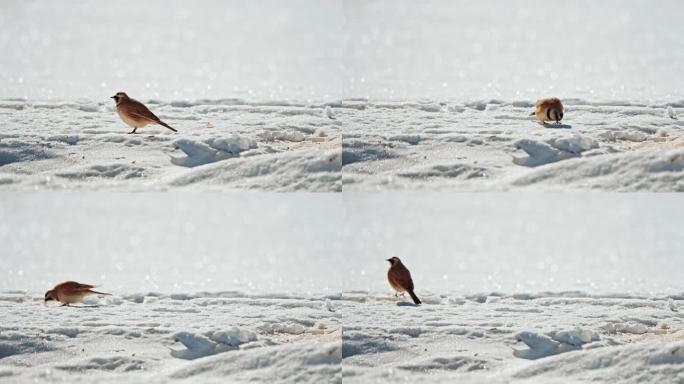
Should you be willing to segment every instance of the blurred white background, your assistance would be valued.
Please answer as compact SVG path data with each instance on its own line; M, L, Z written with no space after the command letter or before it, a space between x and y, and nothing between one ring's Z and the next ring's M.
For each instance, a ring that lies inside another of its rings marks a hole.
M246 293L334 293L341 290L339 267L342 258L339 231L343 211L341 201L335 194L209 193L154 193L132 194L88 193L37 193L27 194L3 193L0 207L0 291L17 290L42 291L63 280L71 280L100 285L106 290L121 292L184 292L236 290Z
M464 293L500 291L506 293L575 290L591 293L684 293L681 270L684 263L684 239L681 235L684 222L680 207L684 206L684 194L501 193L446 194L438 193L380 193L345 195L346 221L344 225L345 290L391 291L385 276L389 264L384 260L392 256L399 256L412 272L417 291L428 290L439 293L454 291Z
M684 7L679 0L648 1L642 0L571 1L554 0L480 1L473 0L391 1L325 1L304 0L218 1L119 0L112 2L7 0L0 7L0 48L4 54L0 66L0 97L14 97L74 99L80 98L103 99L121 89L141 98L166 100L232 97L263 100L326 101L352 97L388 99L446 98L471 101L484 98L533 99L547 95L607 100L681 100L684 80L679 74L684 54L684 25L680 18Z

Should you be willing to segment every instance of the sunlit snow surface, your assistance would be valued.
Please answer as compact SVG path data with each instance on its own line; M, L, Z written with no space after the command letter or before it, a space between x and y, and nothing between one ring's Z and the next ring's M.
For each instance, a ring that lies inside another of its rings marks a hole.
M684 380L684 292L680 267L684 261L684 243L679 229L684 223L679 209L684 199L677 194L559 194L547 193L482 194L402 193L345 194L345 289L340 302L344 330L342 360L344 382L438 382L507 383L513 381L536 383L598 382L657 383ZM395 298L386 278L387 258L397 255L411 271L416 293L423 303L418 308L406 297Z
M338 231L343 211L337 194L276 194L258 193L232 194L190 193L169 194L46 193L17 194L5 192L0 203L0 330L0 382L23 382L35 381L104 382L186 381L207 382L252 382L256 380L317 383L341 381L341 315L337 303L342 287L339 269L342 257ZM54 301L43 307L43 293L57 283L69 279L98 285L98 289L113 296L87 298L85 307L58 307Z
M182 379L219 382L229 376L235 382L252 380L321 382L402 380L443 382L529 379L534 382L595 379L601 382L665 382L682 376L683 299L680 270L684 245L680 236L679 194L418 194L412 193L284 194L253 193L241 194L79 194L51 193L5 194L1 205L0 248L3 274L0 305L3 321L0 330L0 374L10 382L37 380L171 381ZM43 307L42 292L64 278L93 283L114 296L88 299L89 308ZM385 277L388 256L400 256L412 272L417 293L424 303L420 308L393 296Z
M678 66L684 59L682 4L673 0L653 4L642 1L501 1L491 2L469 1L347 1L241 2L201 1L197 3L126 0L104 3L5 2L0 17L0 99L0 183L4 189L75 188L128 190L182 188L340 191L343 183L350 190L405 189L465 190L572 189L682 191L682 126L684 81ZM107 97L121 90L152 105L154 111L182 132L171 136L165 129L144 128L144 136L128 138ZM541 128L528 116L535 99L550 96L562 97L568 107L562 127ZM238 154L216 147L212 140L251 143ZM345 159L336 157L343 140Z
M565 100L565 119L559 124L540 125L530 113L535 110L533 103L529 101L484 100L463 103L451 102L390 102L348 101L348 108L338 112L339 119L344 119L343 160L343 186L346 191L404 190L478 191L539 190L587 191L684 191L684 121L676 115L684 116L684 102L656 104L624 102L590 102L586 100Z
M146 102L151 109L180 133L175 133L161 126L148 126L138 130L139 134L129 135L130 128L121 121L116 113L113 101L41 102L0 100L0 118L4 122L0 137L0 185L5 189L73 189L126 191L184 189L208 191L213 190L321 191L341 191L341 139L340 122L328 116L326 106L283 103L250 103L239 100L210 100L166 103L152 100Z

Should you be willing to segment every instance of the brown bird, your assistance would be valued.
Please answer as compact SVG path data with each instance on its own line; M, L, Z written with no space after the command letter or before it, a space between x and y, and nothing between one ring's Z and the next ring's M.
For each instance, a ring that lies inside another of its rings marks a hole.
M94 294L105 295L110 295L109 293L105 293L92 290L96 286L78 283L73 281L67 281L56 285L53 289L46 291L44 301L46 303L51 300L59 301L64 305L79 303L87 296Z
M118 92L116 95L112 96L116 103L117 112L122 120L133 129L129 134L135 134L137 129L150 124L159 124L175 132L178 131L162 121L148 109L145 105L138 101L129 97L125 92Z
M409 270L406 268L398 257L393 257L386 260L391 264L387 274L388 281L392 288L399 293L402 292L408 292L416 306L422 303L421 302L414 292L414 285Z
M541 124L544 125L548 121L554 121L559 124L563 117L563 111L564 109L561 101L557 98L548 98L536 101L536 107L535 111L530 115L535 115Z

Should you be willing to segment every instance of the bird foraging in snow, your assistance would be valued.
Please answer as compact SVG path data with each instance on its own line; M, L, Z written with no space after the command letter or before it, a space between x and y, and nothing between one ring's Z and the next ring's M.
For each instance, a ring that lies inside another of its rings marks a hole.
M411 297L414 303L418 306L421 302L414 292L414 286L411 275L408 269L406 268L398 257L393 257L386 260L391 264L387 274L388 281L392 288L398 293L407 292Z
M91 290L96 286L70 281L66 281L55 286L53 289L49 290L45 293L44 302L46 303L51 300L58 301L64 305L79 303L87 296L95 294L100 295L111 295L111 294Z
M162 121L148 109L145 105L138 101L129 97L125 92L119 92L110 98L115 99L117 112L122 120L133 129L129 134L135 134L137 129L150 124L158 124L176 132L178 131Z
M557 98L548 98L546 99L541 99L537 101L535 107L535 111L530 115L535 115L539 122L543 125L548 121L549 122L556 121L554 122L559 123L563 118L563 113L564 109L561 101Z

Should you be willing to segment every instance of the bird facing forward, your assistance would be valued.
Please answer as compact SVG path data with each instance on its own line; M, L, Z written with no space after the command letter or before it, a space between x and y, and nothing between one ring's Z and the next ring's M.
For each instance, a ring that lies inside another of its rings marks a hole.
M94 294L103 295L111 295L111 294L91 290L96 286L71 281L67 281L56 285L53 289L46 291L44 299L45 303L52 300L58 301L62 303L62 305L67 305L79 303L87 296Z
M531 115L535 115L539 122L543 125L548 121L550 122L554 121L559 124L563 117L563 113L564 109L561 101L557 98L549 98L545 99L537 100L535 107L535 111Z
M137 129L150 124L159 124L175 132L178 131L162 121L148 109L145 105L138 101L129 97L125 92L119 92L110 98L115 99L117 112L122 120L133 129L129 134L135 134Z
M398 257L393 257L386 260L391 264L387 274L388 281L392 288L399 293L406 292L410 295L413 301L416 305L420 305L421 302L414 292L414 285L409 270L406 268Z

